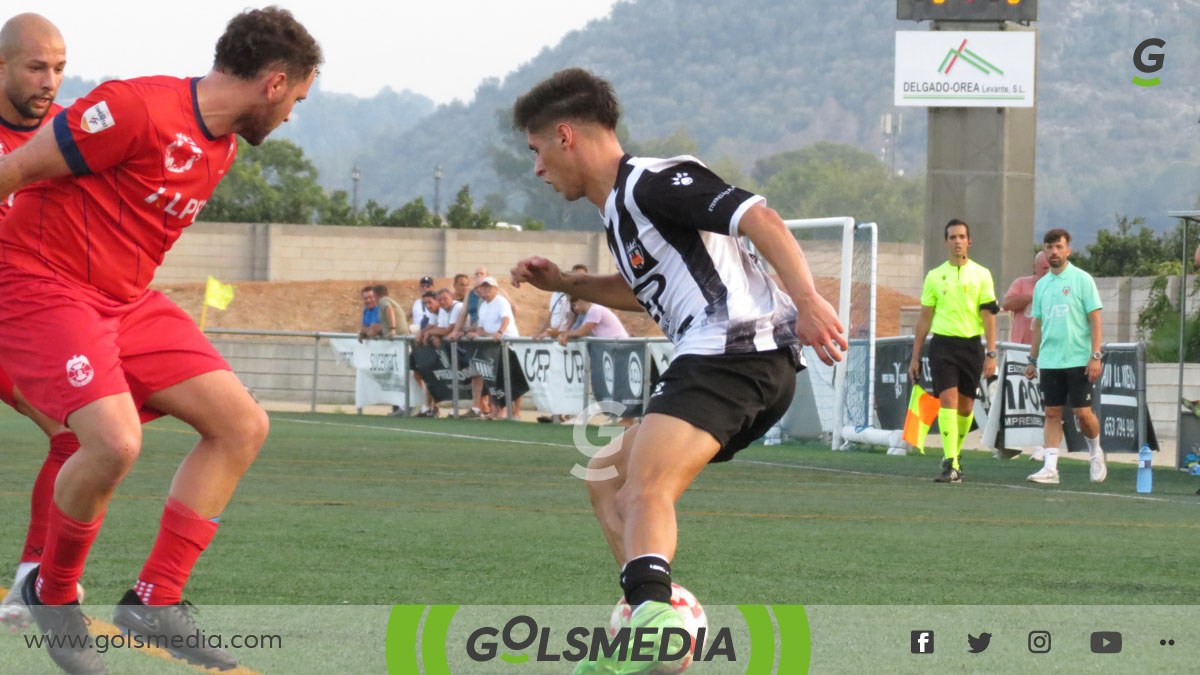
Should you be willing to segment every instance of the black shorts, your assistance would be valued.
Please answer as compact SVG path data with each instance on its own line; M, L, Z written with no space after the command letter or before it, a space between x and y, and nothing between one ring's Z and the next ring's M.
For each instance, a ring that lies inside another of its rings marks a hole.
M772 351L725 355L684 355L675 359L659 379L645 412L669 415L710 433L722 447L711 462L724 462L762 436L781 419L790 406L794 395L798 359L789 347Z
M945 390L956 387L961 395L975 398L977 393L983 369L985 354L984 346L978 337L965 338L934 334L930 343L929 354L930 369L933 382L933 393L935 397Z
M1088 408L1092 406L1094 383L1089 381L1085 366L1071 368L1055 369L1039 369L1038 374L1043 406L1054 407L1064 406L1069 400L1071 408Z

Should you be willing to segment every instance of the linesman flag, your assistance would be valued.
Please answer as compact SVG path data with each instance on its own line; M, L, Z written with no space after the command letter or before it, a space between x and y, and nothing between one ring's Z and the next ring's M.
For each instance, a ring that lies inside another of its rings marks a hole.
M234 296L234 288L232 284L224 284L212 276L208 276L204 300L204 305L214 307L221 310L225 310L231 302Z
M940 408L940 399L929 394L919 385L914 384L910 396L910 400L903 430L903 440L920 450L924 455L924 442L931 426L936 419Z

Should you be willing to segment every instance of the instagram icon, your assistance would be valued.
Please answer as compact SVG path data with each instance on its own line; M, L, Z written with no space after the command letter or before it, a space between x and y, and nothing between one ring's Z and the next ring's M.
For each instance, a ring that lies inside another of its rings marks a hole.
M1047 631L1031 631L1028 635L1028 648L1031 653L1048 653L1051 649L1051 634Z

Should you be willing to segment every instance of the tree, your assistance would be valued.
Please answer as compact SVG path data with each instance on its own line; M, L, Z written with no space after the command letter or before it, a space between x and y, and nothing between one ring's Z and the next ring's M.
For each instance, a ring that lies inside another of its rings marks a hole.
M1160 236L1145 226L1143 217L1130 218L1121 214L1114 214L1116 229L1100 229L1097 233L1096 242L1087 246L1085 255L1072 255L1072 262L1096 277L1155 276L1163 273L1161 265L1175 260L1178 264L1178 235L1175 239L1174 256L1169 249L1168 235Z
M321 211L330 212L329 199L317 181L317 170L305 156L302 149L289 141L276 139L255 146L239 141L239 155L214 192L204 208L204 220L220 222L261 222L309 224Z
M418 197L391 212L383 223L378 224L394 227L434 228L441 226L437 217L428 210L422 197Z
M795 151L777 154L758 161L752 174L769 204L786 218L810 218L843 215L852 216L863 222L877 221L881 239L889 241L920 241L923 229L924 211L924 181L895 177L885 165L873 156L850 146L823 142Z
M450 227L464 229L481 229L494 227L496 221L492 217L490 211L486 206L476 213L473 209L473 200L470 194L470 185L464 185L457 194L455 202L448 207L447 211L446 220Z

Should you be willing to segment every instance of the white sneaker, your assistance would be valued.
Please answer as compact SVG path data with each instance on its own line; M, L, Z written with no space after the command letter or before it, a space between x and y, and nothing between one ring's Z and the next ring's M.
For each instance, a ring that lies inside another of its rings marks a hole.
M20 590L22 583L17 583L0 602L0 623L8 627L10 631L14 633L32 626L34 622L28 608L22 598ZM77 583L78 600L82 602L86 596L81 584Z
M1104 482L1107 476L1107 471L1106 462L1103 450L1099 450L1089 458L1090 470L1090 478L1093 483L1100 483Z
M1028 476L1027 479L1030 482L1055 485L1059 484L1059 476L1058 471L1044 467L1035 473Z
M1042 449L1034 449L1029 457L1031 461L1044 462L1044 448Z

